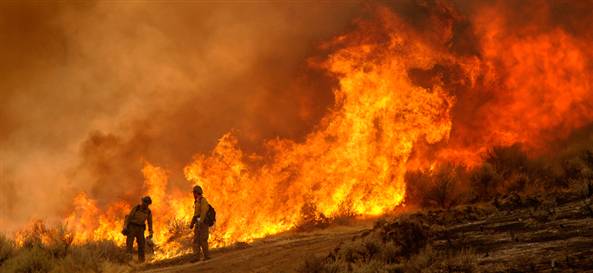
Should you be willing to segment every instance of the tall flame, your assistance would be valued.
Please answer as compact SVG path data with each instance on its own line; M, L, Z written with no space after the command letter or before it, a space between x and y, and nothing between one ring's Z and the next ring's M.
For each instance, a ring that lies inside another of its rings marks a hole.
M238 141L233 132L222 135L211 154L198 154L183 171L188 182L186 188L178 189L168 185L168 173L163 169L146 162L143 171L146 189L144 193L152 196L158 258L179 254L188 250L181 240L188 238L179 224L186 224L191 217L193 201L190 190L193 183L203 186L206 198L217 209L217 222L211 233L211 243L219 247L239 241L247 241L293 228L307 217L336 216L347 214L378 215L389 211L402 204L406 191L404 179L407 170L413 168L433 168L439 162L454 161L469 165L480 163L480 155L495 145L526 143L528 147L539 148L548 140L565 136L573 130L593 121L591 76L588 72L591 53L584 51L581 41L559 28L525 34L515 34L507 28L498 6L484 9L473 17L463 19L444 4L436 7L450 16L435 16L434 39L425 39L418 30L386 8L375 8L375 20L359 21L356 31L336 38L322 47L333 51L324 61L312 61L313 66L324 69L339 81L338 89L334 90L335 104L302 143L280 138L265 142L266 152L262 155L247 155L239 147ZM74 200L75 210L67 220L78 241L110 239L123 243L123 237L119 232L124 216L132 204L117 203L102 212L88 196L81 194ZM480 54L459 54L450 49L455 33L454 20L471 20ZM429 74L421 85L411 71ZM454 79L444 77L438 69L452 69L444 72L457 75ZM562 132L550 134L553 129Z

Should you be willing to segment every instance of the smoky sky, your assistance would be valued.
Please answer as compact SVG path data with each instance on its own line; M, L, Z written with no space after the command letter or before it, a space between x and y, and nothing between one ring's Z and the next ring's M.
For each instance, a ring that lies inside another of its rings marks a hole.
M141 194L142 180L141 169L145 161L161 166L168 170L173 185L187 185L182 176L182 169L196 153L207 153L225 132L235 131L247 151L256 152L264 140L277 137L302 140L332 104L335 81L323 72L309 67L306 60L324 54L319 49L320 44L352 27L352 21L362 10L359 2L319 3L310 1L281 4L272 2L200 3L180 2L133 2L113 2L81 3L11 2L0 5L0 157L0 229L9 230L33 218L50 219L67 214L73 195L84 190L102 205L113 200L133 200Z
M33 218L60 219L69 211L74 195L85 191L102 206L117 200L135 201L142 193L142 165L147 161L168 171L171 187L188 187L181 170L197 153L209 153L222 135L231 131L239 138L241 147L247 154L265 151L262 144L267 139L286 138L301 142L333 105L333 91L338 85L334 76L309 65L310 60L323 60L328 52L321 45L355 28L355 21L368 18L371 5L387 6L428 43L457 57L483 58L474 18L484 6L497 6L505 20L509 34L517 37L560 28L587 47L592 38L590 13L593 1L477 1L401 0L374 2L338 1L250 2L87 2L83 3L7 2L0 4L0 231L10 231ZM459 132L479 132L483 125L472 113L481 111L497 89L478 80L477 87L470 87L462 68L445 61L430 68L409 71L409 77L417 85L428 88L439 81L457 100L452 113L453 124L452 139L479 142L480 133L475 139ZM588 60L593 59L592 51L585 49ZM474 88L491 92L471 92Z

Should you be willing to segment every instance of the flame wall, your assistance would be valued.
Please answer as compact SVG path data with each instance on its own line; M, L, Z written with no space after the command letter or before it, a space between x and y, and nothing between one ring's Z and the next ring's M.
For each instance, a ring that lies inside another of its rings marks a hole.
M309 70L320 71L332 79L333 104L302 138L270 138L261 149L245 149L240 141L247 132L239 130L223 134L210 152L197 153L183 169L185 182L173 182L174 169L145 162L142 171L144 183L131 193L151 194L154 201L156 241L162 247L159 258L186 252L174 223L187 221L192 213L191 185L198 184L204 187L206 197L217 208L218 220L211 237L212 243L219 246L245 241L290 229L307 217L335 216L345 214L379 215L400 206L405 194L404 176L407 170L430 167L443 162L454 162L470 166L480 163L480 156L492 146L521 143L533 154L551 152L550 143L564 139L576 130L591 124L593 120L592 52L591 45L593 37L587 30L592 20L582 10L592 10L593 2L511 1L478 2L472 1L398 1L391 4L371 4L349 30L321 44L317 54L308 59ZM75 198L73 211L67 219L71 229L76 231L80 241L107 238L122 241L122 236L118 234L124 214L133 203L121 201L105 202L81 193ZM297 96L296 102L315 102L316 93L303 91L307 96ZM307 107L300 114L307 115Z

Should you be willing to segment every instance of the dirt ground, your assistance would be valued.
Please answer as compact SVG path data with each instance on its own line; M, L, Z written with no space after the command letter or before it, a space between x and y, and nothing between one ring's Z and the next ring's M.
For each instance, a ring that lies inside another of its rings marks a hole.
M560 194L553 193L542 197L533 197L523 198L513 194L484 207L464 206L449 210L423 211L418 221L426 222L430 227L430 244L432 248L441 251L456 249L471 249L477 257L477 265L481 272L593 272L593 196L572 193ZM190 257L183 257L148 265L138 271L144 272L165 273L214 272L228 273L239 272L295 272L305 259L313 255L326 256L343 242L366 236L379 228L388 229L391 225L387 222L381 226L375 226L376 219L352 222L347 225L338 225L309 232L290 232L273 236L248 244L241 244L232 248L213 250L212 260L194 263L189 262Z
M372 228L375 220L364 220L345 225L329 227L325 229L308 232L291 232L274 236L259 240L248 245L225 250L212 250L212 259L191 264L188 257L148 266L140 272L161 273L218 272L225 273L241 272L245 273L268 272L296 272L296 268L302 263L305 258L311 255L325 256L343 241L351 239Z

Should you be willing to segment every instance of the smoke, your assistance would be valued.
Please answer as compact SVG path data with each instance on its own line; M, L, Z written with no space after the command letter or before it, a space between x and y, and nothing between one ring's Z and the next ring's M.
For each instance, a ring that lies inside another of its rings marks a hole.
M51 4L46 3L2 4L0 11L0 129L0 230L12 230L33 218L60 219L69 211L73 195L85 191L102 207L116 200L135 202L142 190L142 165L147 161L168 170L169 187L185 187L182 170L195 154L207 154L221 137L233 129L244 154L267 152L261 145L264 140L278 138L302 141L334 104L333 91L338 85L335 78L308 66L308 60L323 60L334 45L318 46L344 33L351 33L357 45L371 44L377 47L389 40L390 32L404 31L406 37L430 51L431 67L412 67L406 72L412 84L434 92L443 90L453 98L450 136L437 143L415 143L409 166L435 160L476 164L483 152L493 146L520 143L532 151L549 152L548 143L570 138L588 138L593 114L591 76L593 53L590 49L593 1L474 1L404 0L370 5L353 2L325 3L176 3L172 5L133 2L121 3ZM373 15L379 9L402 21L402 27L385 26ZM357 21L359 29L352 32L352 21Z
M261 3L177 3L173 5L134 2L112 3L57 4L34 2L1 4L0 13L0 72L3 76L0 87L0 230L12 230L33 218L58 219L68 212L74 195L85 190L102 205L121 198L135 202L143 181L141 170L144 161L152 162L169 170L173 186L182 182L182 169L195 153L209 151L224 132L235 130L247 150L256 151L263 140L278 137L301 139L333 102L331 90L336 83L322 72L307 69L307 58L315 56L319 43L344 31L358 12L359 3L297 3L283 4Z

